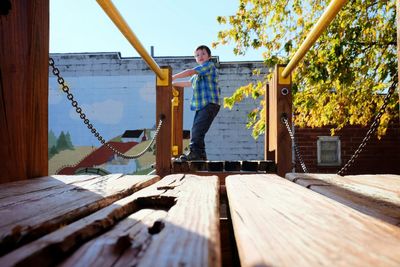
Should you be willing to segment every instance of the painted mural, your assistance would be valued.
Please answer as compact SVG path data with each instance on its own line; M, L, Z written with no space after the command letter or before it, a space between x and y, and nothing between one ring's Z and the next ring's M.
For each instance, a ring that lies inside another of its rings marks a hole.
M155 113L155 84L153 75L126 76L86 76L72 77L64 76L65 81L78 104L93 125L108 143L122 153L129 155L137 155L149 144L154 135L156 126ZM50 76L49 81L49 174L67 174L90 173L104 174L109 173L146 174L152 172L155 159L155 148L154 144L141 158L130 160L120 157L99 142L93 135L76 112L55 78ZM187 103L185 103L186 116L183 127L189 127L192 119Z

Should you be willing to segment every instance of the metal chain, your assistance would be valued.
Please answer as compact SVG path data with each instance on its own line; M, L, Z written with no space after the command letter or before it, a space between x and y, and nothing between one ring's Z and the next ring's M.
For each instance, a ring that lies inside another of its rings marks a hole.
M337 173L339 175L343 176L349 167L353 164L355 160L362 151L365 146L370 139L373 133L375 132L379 125L381 117L385 112L386 107L389 101L397 86L397 83L393 83L390 87L386 96L385 97L384 102L380 109L378 114L375 116L374 120L364 138L357 149L348 161Z
M286 116L282 116L281 120L285 125L287 129L293 144L295 150L296 156L298 159L302 168L304 173L308 173L308 170L302 158L298 147L295 141L293 132L292 131L290 128L287 117Z
M106 143L105 139L102 136L93 125L87 117L86 119L86 114L83 112L81 107L79 107L78 103L74 98L73 94L71 93L69 87L65 83L63 77L61 77L59 69L54 65L54 60L51 58L49 58L49 64L52 68L52 72L57 78L58 83L62 86L63 92L67 94L67 98L71 103L72 106L83 121L87 127L98 140L102 144L104 145L118 155L126 159L135 159L140 157L147 152L148 149L153 145L162 126L164 118L160 118L159 122L154 135L150 143L143 151L136 155L127 155L119 151L109 143Z

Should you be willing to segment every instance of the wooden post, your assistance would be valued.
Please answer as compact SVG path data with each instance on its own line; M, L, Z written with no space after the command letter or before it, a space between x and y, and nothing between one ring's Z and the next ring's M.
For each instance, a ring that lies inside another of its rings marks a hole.
M184 88L180 87L174 87L172 93L173 94L172 109L173 122L172 129L172 156L176 157L182 154L183 150L183 114L184 92Z
M0 153L0 183L11 181L27 179L40 176L46 176L48 172L48 67L49 41L49 0L14 0L8 13L0 15Z
M171 67L162 67L162 71L167 72L167 77L168 77L166 81L157 78L156 84L156 121L158 126L159 119L163 117L163 124L160 130L156 139L156 174L163 177L171 173L171 130L172 128L171 119L172 81L172 71Z
M277 65L274 70L273 76L269 84L268 93L268 110L269 112L267 122L269 127L268 134L268 140L267 144L269 150L265 151L266 156L269 151L275 151L275 161L277 165L277 174L284 178L286 173L290 172L292 163L292 145L289 133L285 125L282 121L282 116L286 116L287 119L290 126L292 125L292 107L291 84L291 75L287 78L283 78L281 74L285 66L283 65Z
M275 162L275 150L271 150L270 147L269 135L271 123L270 117L271 109L274 105L271 103L269 95L269 84L266 84L265 90L265 112L266 112L265 116L266 120L265 125L265 134L264 141L265 145L264 160L271 160Z
M397 13L396 11L397 29L397 50L398 68L398 81L400 81L400 0L397 0L396 3L396 7ZM400 86L398 82L398 86L399 104L400 104ZM399 106L399 114L400 112L400 105ZM399 119L400 121L400 117L399 115Z

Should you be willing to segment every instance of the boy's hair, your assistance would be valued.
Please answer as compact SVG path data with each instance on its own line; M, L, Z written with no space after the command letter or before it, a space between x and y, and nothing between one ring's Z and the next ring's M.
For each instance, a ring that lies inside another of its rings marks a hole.
M201 45L197 47L195 51L202 50L206 50L206 51L211 58L211 52L210 48L205 45Z

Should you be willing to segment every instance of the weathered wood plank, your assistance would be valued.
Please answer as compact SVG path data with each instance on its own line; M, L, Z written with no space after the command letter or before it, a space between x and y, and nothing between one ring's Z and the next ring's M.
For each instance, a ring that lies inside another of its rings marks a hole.
M24 197L28 194L36 192L65 186L67 184L73 184L73 183L87 180L94 179L100 175L72 175L74 176L66 175L55 175L53 176L49 176L33 179L21 181L12 182L1 184L0 189L0 205L4 203L4 199L11 197L15 199L16 197L20 196Z
M236 241L242 266L369 266L400 266L400 228L366 215L323 196L288 181L276 175L268 174L260 175L235 175L226 177L226 186Z
M28 265L33 264L43 266L58 264L65 266L129 266L221 266L219 231L219 188L217 176L205 177L184 174L167 176L157 183L145 188L102 209L93 214L55 231L0 258L0 266Z
M400 225L400 175L361 175L341 176L334 174L313 174L289 173L285 175L287 179L308 188L371 216L375 217L395 225Z
M132 214L118 223L108 232L93 240L88 242L59 266L80 266L84 267L89 266L136 266L139 262L138 254L147 249L152 241L153 235L149 234L149 229L154 228L154 225L165 219L168 213L164 210L146 209L142 209L137 212Z
M8 196L0 199L0 238L0 255L3 255L12 249L46 234L56 229L61 226L72 222L78 219L106 206L117 200L122 198L159 180L159 176L139 176L115 174L114 175L98 176L89 175L76 177L71 177L71 182L67 182L67 177L59 176L60 180L53 178L54 182L48 177L41 179L36 179L37 183L43 182L43 186L33 184L32 181L24 181L12 183L11 185L4 184L5 189L1 189L1 193ZM7 189L16 194L15 197L10 196ZM17 186L20 186L21 191L17 191ZM27 186L23 186L26 182Z

